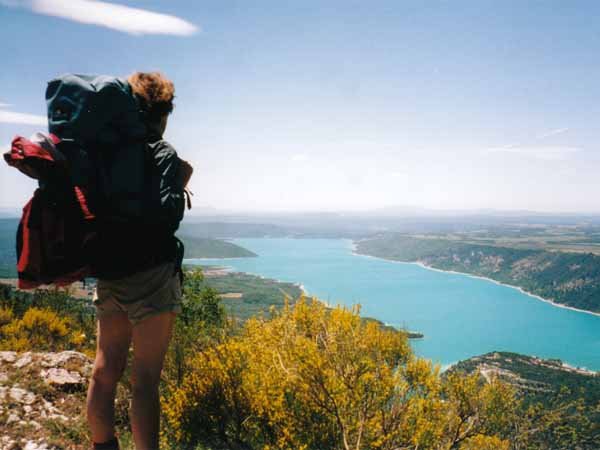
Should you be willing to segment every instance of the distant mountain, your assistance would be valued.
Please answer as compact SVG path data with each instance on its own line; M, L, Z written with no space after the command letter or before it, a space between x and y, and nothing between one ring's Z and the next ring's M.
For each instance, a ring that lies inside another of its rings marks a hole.
M197 216L214 215L218 215L222 213L220 210L211 206L203 205L193 205L193 208L188 212L186 212L186 218L192 218Z
M3 218L19 218L21 215L21 208L13 207L0 207L0 219Z
M248 237L282 237L291 235L290 230L277 225L263 223L229 222L197 221L188 221L181 224L179 234L190 237L199 238L225 238Z
M516 224L526 226L589 225L596 226L600 225L600 215L594 214L547 213L531 211L504 211L488 209L476 210L433 210L417 207L399 205L365 211L246 212L232 212L220 211L199 215L187 216L182 226L187 226L210 223L214 224L213 230L222 227L218 234L211 230L210 235L214 237L261 237L256 234L256 227L279 227L278 230L269 230L267 234L271 236L319 237L335 237L346 238L365 237L381 231L391 231L415 233L447 233L478 230L482 228L499 227L510 227ZM226 227L222 224L251 224L255 226L251 233L247 227L243 232L240 228Z

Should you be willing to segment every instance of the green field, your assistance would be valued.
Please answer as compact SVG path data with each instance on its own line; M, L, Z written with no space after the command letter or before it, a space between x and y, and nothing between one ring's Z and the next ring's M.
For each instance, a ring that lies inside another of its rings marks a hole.
M240 298L222 298L222 302L229 314L243 320L256 315L267 314L271 305L280 308L284 305L286 297L293 301L301 295L302 291L297 284L268 279L249 274L236 272L227 272L214 276L206 276L202 284L216 290L221 294L241 294Z
M520 223L495 225L474 230L422 235L419 237L432 238L437 238L473 244L479 244L522 249L555 251L600 254L600 226L575 222L571 224L554 225L542 224L524 224Z

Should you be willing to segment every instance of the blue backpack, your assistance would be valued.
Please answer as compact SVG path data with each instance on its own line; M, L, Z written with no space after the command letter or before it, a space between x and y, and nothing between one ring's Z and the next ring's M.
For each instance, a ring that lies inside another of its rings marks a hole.
M146 155L147 133L135 98L128 83L124 80L109 76L101 76L66 74L50 81L46 90L49 132L61 139L57 149L64 154L69 163L69 171L73 185L80 187L86 194L90 208L96 216L115 221L128 221L142 218L144 213L144 192L147 186L145 174L147 167Z

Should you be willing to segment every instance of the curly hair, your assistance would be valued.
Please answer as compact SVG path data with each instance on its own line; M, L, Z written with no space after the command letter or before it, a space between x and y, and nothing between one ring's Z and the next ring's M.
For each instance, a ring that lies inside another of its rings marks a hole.
M132 91L138 99L142 111L146 118L150 122L158 122L162 117L171 113L174 106L173 102L175 89L173 83L159 72L135 72L129 76L127 80L131 87Z

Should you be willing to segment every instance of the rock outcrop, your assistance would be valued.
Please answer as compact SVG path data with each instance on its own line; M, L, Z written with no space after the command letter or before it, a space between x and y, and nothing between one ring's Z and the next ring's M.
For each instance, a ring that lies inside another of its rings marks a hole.
M2 351L0 355L0 450L48 450L62 447L52 442L60 442L60 430L81 428L83 398L93 362L85 355L74 351L65 351L57 353L44 353L28 352L19 354L9 351Z

